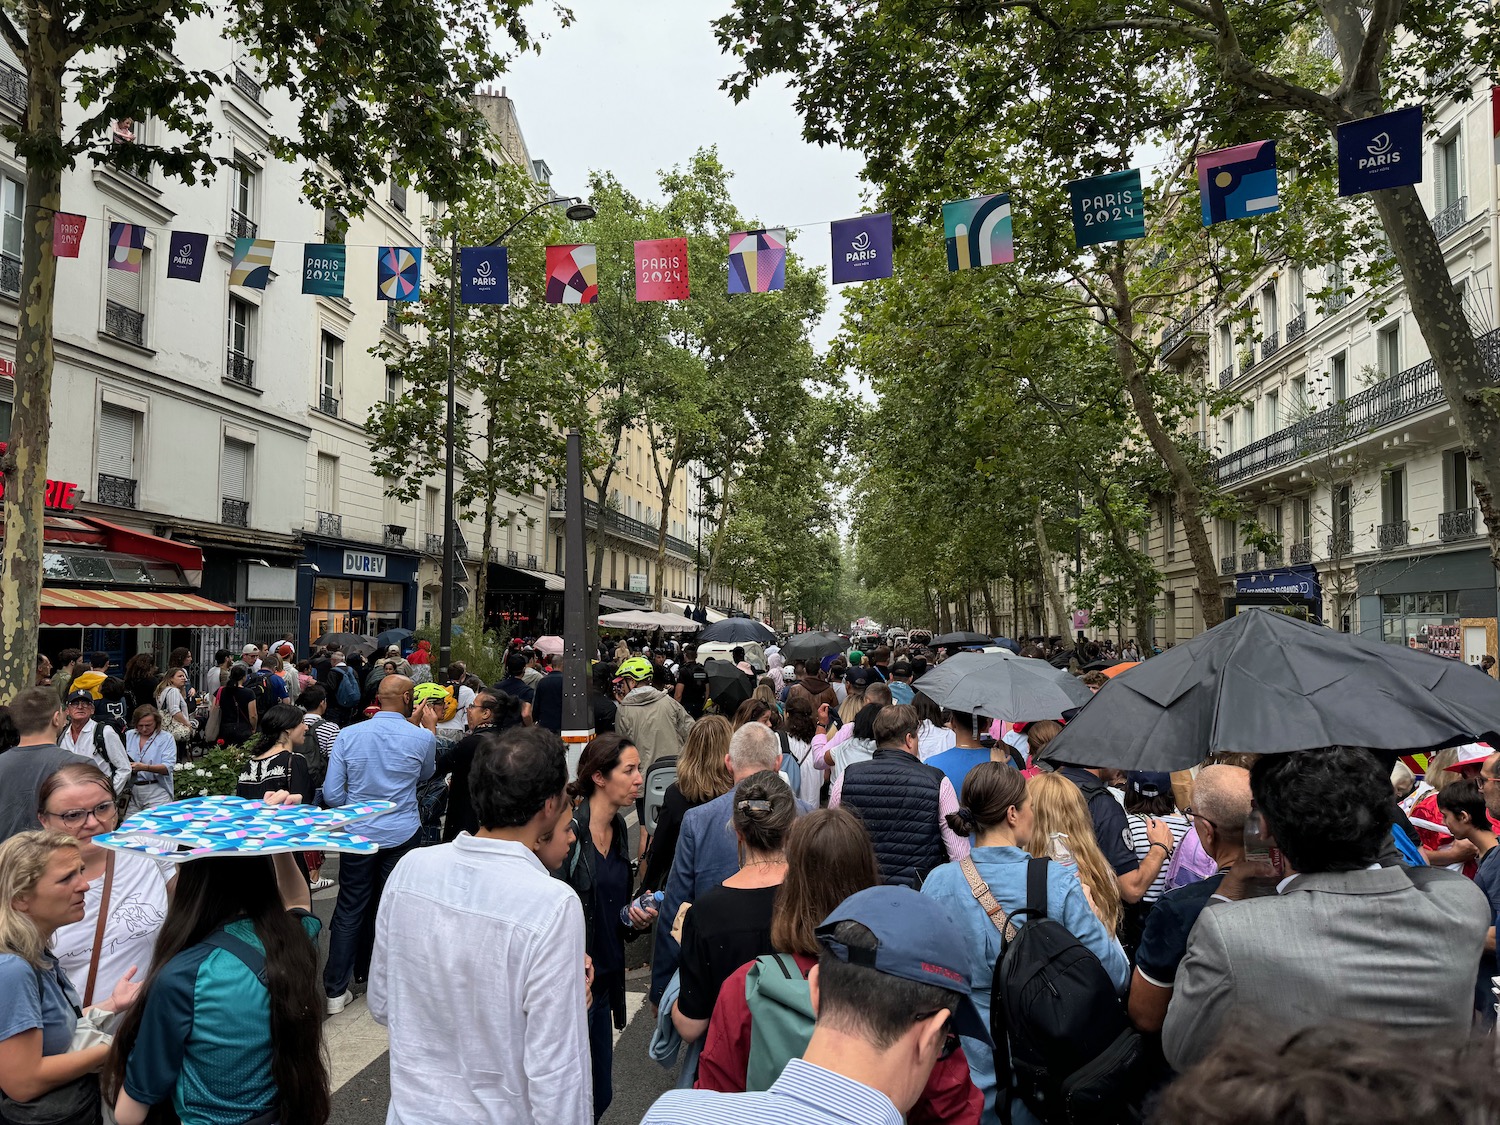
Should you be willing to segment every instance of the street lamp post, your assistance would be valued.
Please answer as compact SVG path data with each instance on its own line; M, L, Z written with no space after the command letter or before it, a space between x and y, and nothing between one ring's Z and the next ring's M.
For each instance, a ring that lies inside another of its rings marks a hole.
M454 437L457 359L456 354L456 312L459 278L458 220L455 213L451 239L448 345L447 398L445 432L445 482L441 612L440 617L439 664L445 674L452 657L452 637L456 563L455 462ZM508 226L502 234L486 245L499 247L525 220L549 206L569 204L565 214L570 221L587 221L595 216L595 209L577 197L553 197L536 204ZM482 616L485 608L480 605L479 611Z

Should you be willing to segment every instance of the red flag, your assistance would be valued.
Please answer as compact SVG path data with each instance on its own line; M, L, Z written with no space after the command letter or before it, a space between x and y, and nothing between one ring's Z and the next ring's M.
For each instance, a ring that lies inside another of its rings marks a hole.
M686 237L636 241L634 245L636 270L636 298L638 302L681 300L689 298L688 249Z
M1492 124L1494 139L1494 154L1496 163L1500 165L1500 84L1492 87Z
M53 233L53 255L59 258L66 257L77 258L87 218L88 217L69 213L57 212L54 214Z

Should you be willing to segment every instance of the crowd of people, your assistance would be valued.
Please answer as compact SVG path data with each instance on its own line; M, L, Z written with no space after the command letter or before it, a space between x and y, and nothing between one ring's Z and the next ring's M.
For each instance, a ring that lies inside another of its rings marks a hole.
M138 656L115 678L105 655L68 652L7 706L0 766L0 1122L94 1125L107 1112L126 1125L169 1113L187 1124L325 1122L332 1111L320 1024L361 993L390 1036L390 1122L597 1122L611 1108L617 1067L665 1065L678 1085L647 1112L645 1122L915 1122L1312 1121L1395 1120L1367 1091L1331 1110L1317 1083L1402 1091L1439 1120L1496 1120L1494 1065L1466 1089L1418 1082L1413 1052L1457 1051L1495 1023L1495 922L1500 910L1500 755L1477 743L1418 759L1336 744L1306 753L1216 758L1181 773L1130 772L1042 755L1072 712L1017 723L939 707L921 684L949 653L910 642L787 662L775 645L745 663L754 691L716 698L694 645L659 636L602 645L590 682L596 732L571 767L561 735L563 653L555 637L513 646L493 686L413 649L360 668L335 647L298 662L289 640L227 653L198 675L181 649L163 672ZM179 756L207 734L241 750L238 797L334 807L384 800L393 806L358 827L379 850L340 856L335 885L317 852L165 862L95 843L135 813L172 800ZM636 942L650 950L651 1059L615 1055L627 1014L627 959ZM1020 656L1066 664L1096 691L1106 648L1070 654L1042 637L1019 643ZM310 895L337 886L321 967ZM1349 1065L1403 1058L1379 1076Z

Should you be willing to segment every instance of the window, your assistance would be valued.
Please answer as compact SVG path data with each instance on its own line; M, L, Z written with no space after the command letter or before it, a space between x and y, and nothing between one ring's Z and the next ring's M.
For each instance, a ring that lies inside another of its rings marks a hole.
M319 393L318 408L321 412L335 416L339 416L339 397L342 380L342 341L327 331L321 333L319 365Z
M256 171L245 161L237 159L231 168L231 198L230 233L232 237L255 237L258 233L256 198Z
M100 408L97 459L98 485L96 499L102 504L131 508L136 507L137 475L135 459L139 416L135 411L105 402Z
M1287 399L1287 408L1293 417L1298 417L1307 412L1306 380L1305 376L1295 376L1289 382L1289 389Z
M618 587L618 573L617 566L618 556L616 551L610 551L609 556L609 587L613 589Z
M1233 556L1238 548L1237 526L1233 520L1219 520L1220 553L1224 556Z
M399 370L388 367L385 370L385 402L395 404L402 396L402 380Z
M1400 322L1398 321L1379 330L1377 334L1377 368L1382 379L1392 377L1401 371L1401 355Z
M338 210L331 207L325 207L323 219L323 235L325 244L340 244L344 241L348 226L348 219Z
M1261 327L1263 335L1267 337L1277 336L1279 329L1279 315L1277 285L1272 281L1262 290L1261 303Z
M225 525L244 527L248 525L248 511L250 496L252 453L252 446L247 443L226 437L224 444L221 471L221 519Z
M1344 270L1340 262L1334 262L1328 268L1328 286L1330 290L1330 294L1327 300L1327 310L1331 312L1344 307L1347 303L1349 295L1349 290Z
M141 346L146 345L146 281L150 276L150 250L143 248L139 272L106 268L106 280L105 333L117 339Z
M1219 340L1219 366L1221 371L1233 369L1234 361L1234 351L1233 331L1230 323L1221 323L1218 330Z
M1426 593L1387 595L1381 597L1382 639L1389 643L1407 646L1413 641L1419 642L1415 647L1426 648L1427 627L1434 625L1450 625L1458 623L1458 594L1452 590Z
M1333 487L1332 494L1334 513L1334 532L1347 540L1352 534L1352 518L1353 514L1352 491L1350 484L1343 484Z
M1163 521L1164 549L1170 552L1176 548L1176 530L1177 516L1175 504L1175 497L1168 497Z
M1347 352L1339 352L1331 359L1329 371L1329 388L1331 403L1336 404L1343 402L1348 399L1350 392L1348 370Z
M320 453L317 457L317 496L318 512L333 514L338 512L338 457Z
M254 321L256 310L250 303L231 295L229 300L226 374L227 378L247 386L254 386Z
M1289 271L1288 280L1289 311L1294 316L1300 315L1303 311L1305 300L1305 272L1302 266L1296 266Z
M1473 494L1469 475L1468 460L1464 450L1460 449L1447 450L1443 455L1444 487L1444 507L1446 511L1457 511L1467 509L1473 506Z
M1255 418L1254 406L1246 408L1241 414L1242 428L1242 435L1241 446L1247 446L1253 443L1256 437Z
M1263 421L1262 432L1268 435L1275 433L1280 427L1280 414L1279 391L1271 390L1266 393L1262 401Z
M423 525L427 534L440 534L441 530L440 508L439 504L440 494L439 489L432 487L427 487L424 492L423 515Z
M1310 540L1312 533L1313 504L1311 498L1302 498L1296 502L1295 517L1296 521L1295 532L1297 540Z
M1435 196L1435 212L1439 214L1458 204L1465 194L1462 177L1461 154L1461 129L1455 129L1452 133L1437 142L1434 152Z
M0 292L19 296L21 285L21 267L25 190L23 181L8 175L0 175Z

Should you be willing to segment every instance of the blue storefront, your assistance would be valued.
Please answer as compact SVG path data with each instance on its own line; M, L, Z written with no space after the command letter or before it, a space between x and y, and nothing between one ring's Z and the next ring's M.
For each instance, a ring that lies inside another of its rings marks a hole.
M1269 607L1317 623L1322 623L1322 595L1320 579L1315 567L1310 564L1243 573L1235 577L1235 595L1228 607L1230 614L1247 607Z
M344 632L373 637L390 628L417 628L419 554L412 552L363 544L308 540L298 572L297 595L300 617L300 649L328 632Z

